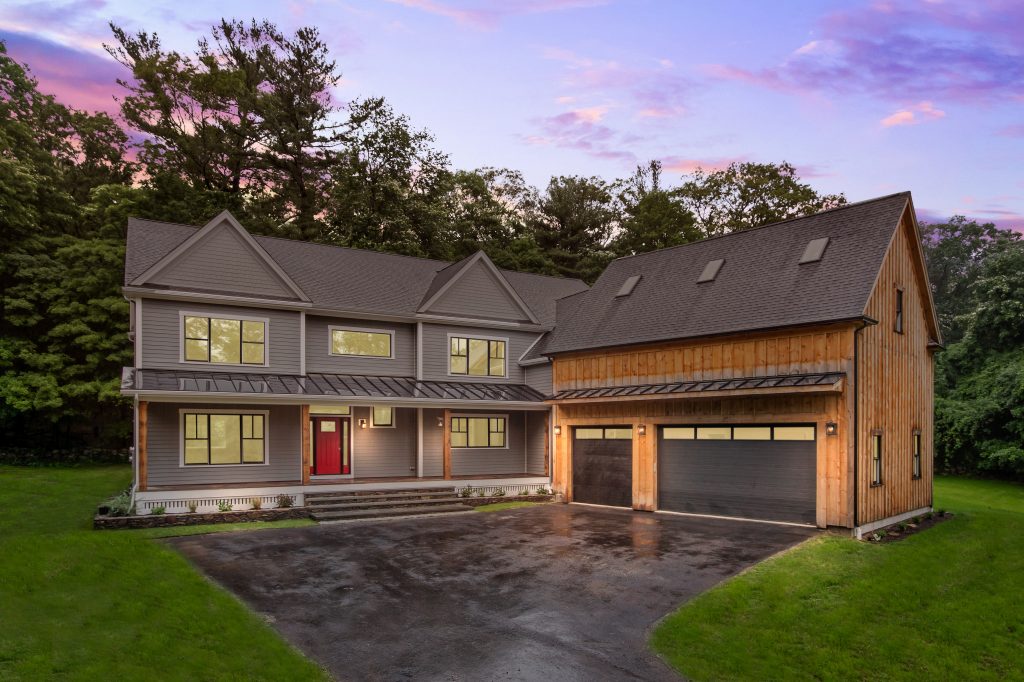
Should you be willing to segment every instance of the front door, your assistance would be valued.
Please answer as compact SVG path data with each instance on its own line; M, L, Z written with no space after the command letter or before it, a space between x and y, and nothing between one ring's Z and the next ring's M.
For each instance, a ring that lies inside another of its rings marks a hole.
M351 473L350 447L350 420L346 417L312 417L313 435L313 456L314 462L313 475L347 475Z

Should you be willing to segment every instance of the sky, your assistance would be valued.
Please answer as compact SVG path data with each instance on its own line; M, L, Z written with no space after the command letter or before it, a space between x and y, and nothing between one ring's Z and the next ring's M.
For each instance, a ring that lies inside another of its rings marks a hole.
M161 0L0 0L0 36L14 58L29 65L43 89L74 107L116 113L117 78L127 75L102 49L111 39L109 21L131 31L155 32L167 48L188 52L219 18L268 18L286 30L315 25L328 44L344 77L335 96L342 101L381 95L418 127L429 129L457 168L513 167L542 188L553 175L596 175L609 179L628 176L638 163L660 159L671 185L698 166L714 170L734 161L789 162L820 192L843 192L851 202L911 189L920 219L938 221L957 214L1024 230L1024 3L1019 0L929 0L846 2L775 0L771 2L616 0L293 0L270 2Z

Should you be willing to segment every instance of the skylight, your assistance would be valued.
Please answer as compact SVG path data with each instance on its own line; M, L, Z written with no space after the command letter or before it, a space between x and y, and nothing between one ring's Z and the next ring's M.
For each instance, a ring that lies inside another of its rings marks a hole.
M802 256L800 259L799 264L811 263L820 261L829 243L829 237L824 237L812 240L808 243Z
M630 295L641 278L641 275L633 275L626 280L616 295L616 297L622 297Z
M703 283L713 281L716 277L724 262L724 259L717 259L708 262L706 265L697 281L699 283Z

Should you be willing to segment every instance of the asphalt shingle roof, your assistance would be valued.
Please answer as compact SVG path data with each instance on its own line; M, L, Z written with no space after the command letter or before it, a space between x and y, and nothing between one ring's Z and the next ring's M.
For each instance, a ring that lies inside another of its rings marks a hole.
M254 236L258 242L305 293L316 307L344 311L413 316L429 291L435 291L461 269L458 265L442 261L262 236ZM199 229L193 226L131 218L128 225L125 271L125 285L130 283ZM509 283L544 325L553 325L555 318L555 300L587 288L580 280L501 270Z
M895 194L757 228L613 261L589 291L559 301L556 327L546 335L532 355L716 335L859 318L863 313L894 231L909 200L909 192ZM798 264L809 240L828 236L828 246L820 262ZM719 258L725 261L713 282L696 282L708 262ZM642 275L631 295L616 297L624 282L633 275Z

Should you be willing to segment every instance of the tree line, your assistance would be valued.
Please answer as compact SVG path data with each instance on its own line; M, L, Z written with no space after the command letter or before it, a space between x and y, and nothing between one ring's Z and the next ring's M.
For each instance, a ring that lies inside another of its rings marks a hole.
M594 280L612 259L811 213L845 203L845 196L818 193L787 163L735 163L721 170L698 170L672 185L657 160L639 166L631 176L610 181L594 176L554 175L543 188L533 187L517 170L502 168L457 169L429 132L418 128L380 96L339 103L334 94L342 74L316 29L304 27L288 35L269 22L223 20L188 53L165 48L156 33L130 33L113 24L108 53L122 65L118 118L76 110L41 92L28 67L9 57L0 42L0 293L0 429L6 443L36 448L126 444L130 433L129 408L118 392L120 367L132 364L127 336L127 305L121 295L125 232L128 216L199 225L226 207L254 233L454 261L483 248L499 267ZM966 315L974 288L942 283ZM987 268L989 249L972 255L975 271ZM938 241L948 246L962 236L954 230Z

